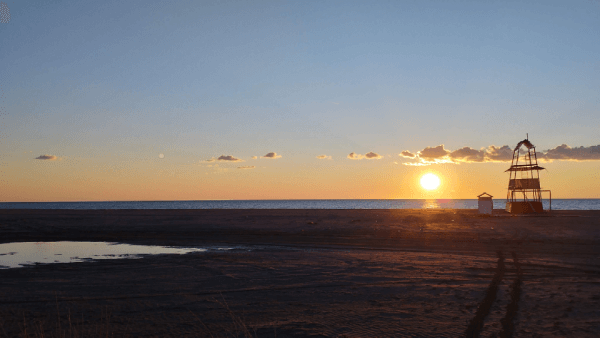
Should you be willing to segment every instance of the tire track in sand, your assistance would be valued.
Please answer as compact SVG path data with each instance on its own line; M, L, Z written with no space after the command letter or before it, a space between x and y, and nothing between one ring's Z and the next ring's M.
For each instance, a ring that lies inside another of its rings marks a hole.
M498 251L497 254L498 258L496 271L485 294L484 298L478 306L476 313L469 323L464 335L466 338L479 337L482 330L485 318L489 313L492 306L496 298L499 285L504 275L505 271L504 257L502 251Z
M512 338L514 331L514 319L516 316L518 309L518 303L520 299L521 293L522 276L523 277L521 266L518 260L518 258L515 252L511 252L513 260L514 265L516 270L516 277L511 286L510 292L511 300L507 306L506 313L503 319L501 319L502 329L498 335L502 338Z

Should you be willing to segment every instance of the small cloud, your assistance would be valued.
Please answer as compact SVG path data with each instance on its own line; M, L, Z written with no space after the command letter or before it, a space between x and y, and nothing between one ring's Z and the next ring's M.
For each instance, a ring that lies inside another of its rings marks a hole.
M363 155L357 154L353 152L351 153L347 156L348 159L359 160L363 158Z
M222 155L217 158L218 162L219 161L240 162L243 162L243 160L233 157L235 156L229 155Z
M337 105L341 104L338 102L332 102L333 104Z
M435 147L427 147L421 151L418 152L419 157L429 161L437 160L442 159L451 153L449 151L445 149L443 144L440 145Z
M497 147L491 144L485 151L485 155L486 161L491 162L508 162L512 161L513 154L513 150L507 145L501 147Z
M237 167L237 169L253 169L256 167L254 166L240 166L242 167Z
M274 152L270 152L265 155L261 157L263 158L274 159L281 158L282 156L277 154L277 153Z
M467 146L460 149L450 152L449 156L453 161L462 162L484 162L485 158L485 150L477 150Z
M162 153L157 156L161 159L165 158L164 157L164 153L163 155Z
M34 159L43 160L57 160L58 158L57 156L51 155L41 155L39 156Z
M258 159L258 156L252 156L252 159Z
M202 160L199 162L214 162L217 160L214 158L210 158L212 159L208 159L203 161Z
M331 160L332 158L332 156L324 155L319 155L315 157L318 159L324 159Z
M435 147L427 147L423 150L419 151L414 154L408 151L404 151L399 155L401 156L417 160L416 164L417 163L421 163L421 165L427 165L437 163L437 164L444 163L449 163L453 162L449 157L450 151L444 148L443 144ZM418 165L414 164L404 163L406 165ZM410 157L411 154L415 157Z
M380 159L384 157L378 154L373 152L368 152L370 153L365 154L365 158L370 159Z

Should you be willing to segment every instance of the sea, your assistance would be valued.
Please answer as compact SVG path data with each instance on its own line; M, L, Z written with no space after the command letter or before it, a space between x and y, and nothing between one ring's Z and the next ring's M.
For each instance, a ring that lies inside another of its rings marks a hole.
M478 209L478 199L329 199L327 200L203 200L181 201L112 201L90 202L0 202L0 209L66 209L87 210L110 209ZM552 199L551 210L600 210L600 199ZM496 199L494 203L494 209L505 209L505 199ZM548 200L543 200L545 211L551 208Z

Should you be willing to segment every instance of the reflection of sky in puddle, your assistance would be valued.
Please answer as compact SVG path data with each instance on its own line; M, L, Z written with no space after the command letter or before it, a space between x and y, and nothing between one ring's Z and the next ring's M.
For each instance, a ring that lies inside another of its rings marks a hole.
M104 259L141 258L139 255L151 254L183 254L191 252L203 252L208 250L203 248L180 248L157 246L134 245L103 242L76 242L64 241L62 242L22 242L16 243L0 244L0 268L13 268L25 265L39 263L59 263L80 262L89 260Z

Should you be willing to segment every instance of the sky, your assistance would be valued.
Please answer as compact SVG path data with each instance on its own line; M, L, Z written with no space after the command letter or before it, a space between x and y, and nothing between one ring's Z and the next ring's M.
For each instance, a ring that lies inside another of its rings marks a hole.
M0 201L97 201L150 200L396 198L473 198L485 191L497 198L505 198L512 149L528 135L545 170L541 174L541 187L552 190L552 198L600 198L600 1L176 1L3 1L0 28ZM440 188L428 192L420 186L418 178L427 173L439 175Z

